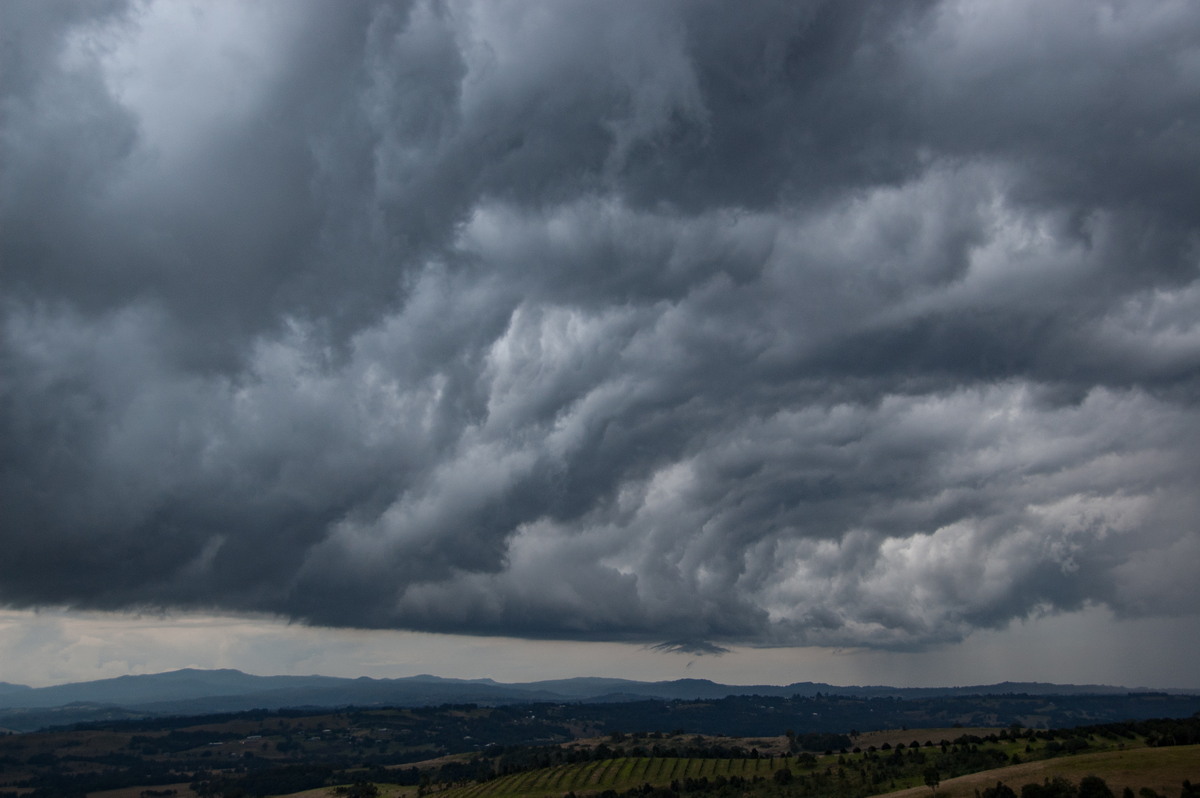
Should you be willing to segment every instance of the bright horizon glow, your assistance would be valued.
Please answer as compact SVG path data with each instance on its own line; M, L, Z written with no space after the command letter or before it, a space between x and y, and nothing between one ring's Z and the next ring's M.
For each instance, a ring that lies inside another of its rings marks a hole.
M1200 658L1200 636L1170 638L1171 623L1152 620L1119 620L1100 610L1028 620L1001 631L979 631L963 642L914 653L863 649L731 647L726 655L699 655L661 651L634 643L523 640L504 637L476 637L410 632L309 627L266 617L191 614L137 615L48 609L0 611L0 680L36 687L189 668L207 669L230 668L260 675L320 675L346 677L397 678L425 674L449 678L525 682L587 676L652 681L697 678L733 685L821 682L837 686L877 685L920 687L983 685L1009 681L1100 685L1156 689L1200 689L1200 682L1188 664ZM1155 656L1132 657L1135 651L1158 652Z

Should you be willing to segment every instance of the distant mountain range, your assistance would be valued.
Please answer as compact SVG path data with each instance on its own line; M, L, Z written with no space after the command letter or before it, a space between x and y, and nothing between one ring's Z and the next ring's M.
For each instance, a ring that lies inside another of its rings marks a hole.
M466 680L423 675L396 679L346 678L319 676L257 676L230 669L216 670L186 669L156 674L130 676L37 688L0 682L0 727L20 730L85 721L156 715L194 715L262 709L319 708L350 706L426 706L452 703L505 704L540 702L571 703L623 702L650 699L715 699L733 695L794 696L837 695L859 697L929 698L947 696L1020 694L1035 695L1116 695L1132 692L1124 687L1017 682L944 688L903 688L884 686L839 686L804 681L787 685L727 685L701 679L650 682L589 677L507 684L488 679ZM1187 695L1185 690L1161 691Z

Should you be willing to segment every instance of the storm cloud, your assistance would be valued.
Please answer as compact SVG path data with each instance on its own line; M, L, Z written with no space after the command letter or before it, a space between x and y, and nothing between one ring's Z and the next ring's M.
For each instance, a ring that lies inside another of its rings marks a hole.
M1186 2L576 2L465 2L7 3L0 7L0 602L10 607L153 608L264 612L319 625L659 643L693 653L732 644L923 647L1034 615L1102 606L1123 617L1178 616L1200 605L1200 7Z

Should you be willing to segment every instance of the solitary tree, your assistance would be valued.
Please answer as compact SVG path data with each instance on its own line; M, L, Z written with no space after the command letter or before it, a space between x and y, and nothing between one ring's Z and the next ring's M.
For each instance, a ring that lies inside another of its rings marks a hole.
M940 775L936 767L927 767L924 771L924 783L931 788L931 792L935 792L940 783Z
M1089 775L1082 778L1079 784L1078 793L1079 798L1115 798L1111 790L1103 779L1094 775Z
M1010 787L1004 784L1000 781L997 781L996 785L985 789L982 794L982 798L1017 798L1017 793Z

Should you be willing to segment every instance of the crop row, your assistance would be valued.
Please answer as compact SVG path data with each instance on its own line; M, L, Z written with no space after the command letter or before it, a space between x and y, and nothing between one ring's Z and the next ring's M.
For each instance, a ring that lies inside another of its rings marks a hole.
M582 763L563 765L504 776L484 782L439 792L437 798L510 798L515 795L527 798L565 794L569 792L588 793L610 790L622 791L644 784L663 785L675 780L739 776L747 779L756 776L768 777L791 760L757 759L724 759L657 757L625 757Z

